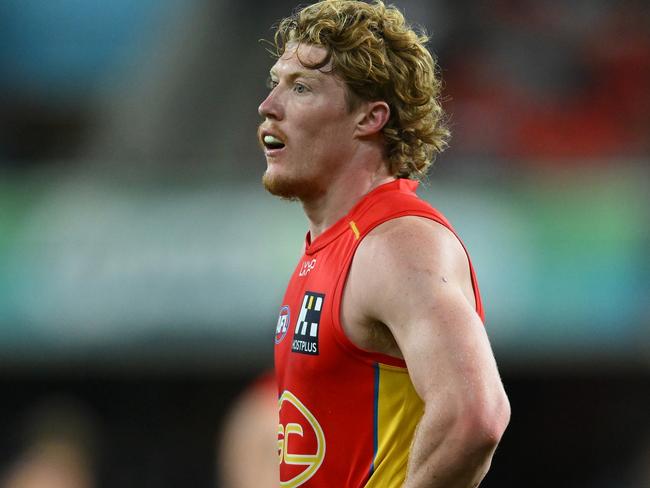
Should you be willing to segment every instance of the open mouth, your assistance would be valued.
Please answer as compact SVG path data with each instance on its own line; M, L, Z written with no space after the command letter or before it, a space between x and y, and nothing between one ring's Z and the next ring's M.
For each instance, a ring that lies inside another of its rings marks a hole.
M269 150L276 150L284 148L285 144L281 140L274 136L270 134L265 134L262 139L264 147Z

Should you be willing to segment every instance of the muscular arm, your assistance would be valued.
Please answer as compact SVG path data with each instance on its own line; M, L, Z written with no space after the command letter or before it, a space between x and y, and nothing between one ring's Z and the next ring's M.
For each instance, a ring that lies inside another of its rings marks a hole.
M354 283L365 283L365 287L355 286L348 296L359 305L369 320L382 323L388 328L406 362L414 387L426 405L411 448L407 477L404 488L474 488L480 483L489 467L493 453L509 420L510 410L483 325L476 313L467 258L461 245L450 231L437 223L414 217L407 217L386 223L369 234L359 247L351 272Z

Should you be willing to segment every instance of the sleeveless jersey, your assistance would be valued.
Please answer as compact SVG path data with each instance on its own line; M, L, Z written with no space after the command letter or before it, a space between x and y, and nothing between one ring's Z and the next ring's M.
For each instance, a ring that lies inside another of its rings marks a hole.
M416 195L417 181L399 179L378 187L362 198L347 215L311 242L308 233L304 253L290 280L279 315L275 337L275 365L279 391L278 451L281 487L398 488L405 478L410 445L423 410L423 403L414 390L404 361L387 355L365 351L355 346L345 335L340 320L340 308L343 290L355 250L365 235L383 222L403 216L418 216L431 219L454 231L445 217ZM474 270L469 263L478 314L483 318L483 311Z

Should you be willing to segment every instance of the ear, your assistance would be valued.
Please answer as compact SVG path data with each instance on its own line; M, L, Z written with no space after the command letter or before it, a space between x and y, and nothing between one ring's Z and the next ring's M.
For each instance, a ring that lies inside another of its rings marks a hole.
M359 116L355 132L358 137L370 136L378 133L381 131L388 121L390 116L390 107L385 101L372 101L362 104L360 111Z

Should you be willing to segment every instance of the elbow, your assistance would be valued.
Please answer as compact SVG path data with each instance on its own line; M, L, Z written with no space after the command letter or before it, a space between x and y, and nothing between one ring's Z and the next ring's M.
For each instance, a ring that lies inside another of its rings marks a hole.
M510 404L505 392L502 391L502 393L489 413L489 420L485 422L484 430L489 440L493 445L496 448L502 437L510 421L511 411Z
M499 443L509 423L511 413L510 404L506 395L502 388L498 392L473 404L465 408L460 420L460 427L464 434L465 439L477 449L482 450L494 451Z

